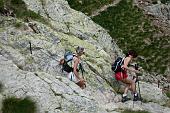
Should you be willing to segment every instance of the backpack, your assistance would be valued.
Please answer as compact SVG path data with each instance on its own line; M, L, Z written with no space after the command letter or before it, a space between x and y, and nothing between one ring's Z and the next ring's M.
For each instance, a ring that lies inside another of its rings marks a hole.
M61 59L59 64L62 65L62 71L64 71L69 72L67 73L73 72L73 67L72 66L73 62L72 62L74 57L77 56L70 51L66 51L68 52L65 52L64 57L64 59ZM80 62L79 65L79 69L80 69L82 73L82 77L83 76L83 72L85 72L85 71L82 64Z
M68 72L68 73L73 71L72 62L74 56L75 56L71 51L67 51L66 53L65 51L64 57L65 58L61 60L63 60L61 64L62 66L62 71L64 71Z
M114 72L121 72L122 71L121 66L123 65L124 59L125 58L118 57L112 65L111 68Z

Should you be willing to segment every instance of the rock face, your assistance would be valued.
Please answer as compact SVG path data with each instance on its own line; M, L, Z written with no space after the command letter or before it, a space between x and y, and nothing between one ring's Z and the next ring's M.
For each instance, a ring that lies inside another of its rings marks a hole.
M31 72L19 70L17 66L13 64L13 62L9 60L8 60L1 55L0 58L1 61L0 66L4 68L0 68L1 73L0 76L1 83L5 85L4 88L2 95L6 97L11 96L22 97L29 96L33 98L37 103L38 107L42 106L38 109L40 113L47 111L49 113L54 113L58 112L59 113L63 111L72 112L94 112L101 111L105 112L104 110L100 109L93 97L88 94L84 92L78 87L73 83L68 80L67 78L59 76L60 75L53 76L49 74L42 72Z
M28 8L38 13L39 11L40 13L40 14L48 18L51 22L53 27L56 29L65 33L73 34L73 35L85 40L89 41L94 44L98 47L102 47L106 49L108 53L109 52L112 52L110 51L114 49L112 47L111 40L112 40L106 31L99 26L94 23L90 18L81 13L74 10L70 8L67 2L63 0L47 0L43 1L35 0L32 4L32 0L24 0L25 2L28 6ZM117 49L119 48L115 45L114 44L115 49ZM38 8L34 6L37 6L41 8L36 9ZM95 39L96 41L93 40Z
M23 97L29 96L37 103L38 109L37 113L42 113L46 112L51 113L119 113L119 109L132 108L130 105L131 101L124 104L120 102L121 97L115 92L111 86L112 71L111 70L110 65L117 55L123 55L121 51L116 44L105 30L95 23L87 16L70 8L67 2L63 0L24 0L30 10L34 11L40 14L45 18L49 20L50 25L46 25L36 21L31 21L36 25L35 27L38 33L35 33L33 29L29 25L29 24L20 19L10 17L0 16L0 81L3 86L3 90L0 94L0 102L5 98L10 96ZM64 73L62 73L61 68L58 64L59 61L63 56L65 49L73 50L78 46L85 46L86 55L82 58L85 71L84 76L87 82L87 87L83 90L67 79ZM153 86L143 82L141 90L142 95L149 95L146 99L160 104L164 104L168 98L158 89ZM137 103L135 110L146 109L151 112L156 113L160 113L160 110L165 109L170 112L170 110L157 104L153 105L158 107L155 109L151 108L153 103L149 103L141 105ZM147 94L149 87L153 88L159 97L153 95L152 90ZM15 26L16 23L21 23L20 27ZM32 47L30 52L30 43ZM164 100L161 101L162 97ZM122 106L127 106L123 108ZM165 111L164 113L169 113Z

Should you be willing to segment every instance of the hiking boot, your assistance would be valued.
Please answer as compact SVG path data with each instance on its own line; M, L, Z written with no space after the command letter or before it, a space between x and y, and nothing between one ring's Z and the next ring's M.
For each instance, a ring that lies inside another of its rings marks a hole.
M127 96L123 96L122 99L122 101L123 103L131 99L127 98Z
M134 96L133 101L137 101L141 99L139 97L138 94L134 94Z

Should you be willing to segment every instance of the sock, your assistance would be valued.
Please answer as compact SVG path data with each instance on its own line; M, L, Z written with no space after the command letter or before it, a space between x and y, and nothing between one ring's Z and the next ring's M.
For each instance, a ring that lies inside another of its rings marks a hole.
M123 97L126 97L127 95L128 94L123 94Z

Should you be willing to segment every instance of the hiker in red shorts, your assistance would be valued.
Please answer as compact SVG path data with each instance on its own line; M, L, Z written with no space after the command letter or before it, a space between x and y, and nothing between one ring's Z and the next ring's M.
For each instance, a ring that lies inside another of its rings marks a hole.
M123 63L121 67L121 71L115 73L115 76L116 80L120 81L126 84L126 85L123 96L122 97L122 102L124 102L128 100L127 95L128 90L132 91L133 95L134 93L134 99L132 100L137 101L139 99L138 96L138 95L136 91L135 84L136 78L134 79L133 80L128 78L127 71L131 71L136 73L140 73L139 71L132 68L129 68L128 65L133 59L137 57L137 53L133 50L131 50L126 54L126 58L125 56Z

